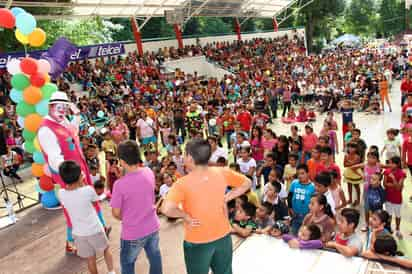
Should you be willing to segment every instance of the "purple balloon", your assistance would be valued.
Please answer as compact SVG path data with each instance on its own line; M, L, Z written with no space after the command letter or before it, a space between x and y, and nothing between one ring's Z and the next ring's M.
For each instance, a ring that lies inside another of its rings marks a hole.
M70 60L70 55L78 48L64 37L60 37L48 50L48 51L42 54L42 58L47 60L51 66L50 76L55 80L61 73L63 73L68 64Z

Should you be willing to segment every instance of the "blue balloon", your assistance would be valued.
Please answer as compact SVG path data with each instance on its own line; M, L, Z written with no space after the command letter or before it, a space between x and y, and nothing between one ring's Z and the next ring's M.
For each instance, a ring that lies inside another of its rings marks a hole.
M17 104L21 102L23 99L23 95L22 91L18 90L13 88L10 93L10 98L13 102Z
M11 10L12 14L15 16L16 16L21 13L25 13L27 12L23 9L19 7L13 7Z
M48 114L49 106L49 101L46 99L41 101L35 106L36 112L42 116L46 116Z
M36 192L43 194L46 192L40 188L39 183L37 183L34 185Z
M57 198L54 190L52 191L46 192L42 194L41 198L41 202L43 206L43 207L47 208L51 208L56 207L59 205L59 202Z
M97 112L97 116L100 118L103 118L105 114L102 110L101 110Z
M45 159L44 158L43 153L42 153L38 151L37 151L33 153L33 158L34 162L39 164L43 164L45 163Z
M22 34L27 35L28 35L33 32L37 25L36 20L33 15L23 12L25 13L19 13L16 17L16 26Z

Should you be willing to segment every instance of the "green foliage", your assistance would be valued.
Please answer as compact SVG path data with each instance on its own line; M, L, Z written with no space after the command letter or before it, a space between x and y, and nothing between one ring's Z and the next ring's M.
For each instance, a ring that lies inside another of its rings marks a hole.
M121 32L124 28L121 24L115 24L110 21L102 19L98 17L93 18L68 20L38 20L38 26L44 30L47 36L46 43L40 48L27 48L30 50L45 49L49 47L60 37L64 36L73 43L80 46L114 41L113 37L117 33ZM6 43L1 43L2 51L16 51L24 49L22 45L18 43L14 35L14 31L10 30L4 30L0 32L0 41L6 41Z
M378 22L378 32L382 35L386 37L393 35L395 35L399 33L405 29L405 5L404 0L382 0L379 10L380 16Z
M156 18L151 18L141 31L142 34L142 38L153 38L168 37L172 37L176 34L174 34L173 26L169 25L166 21L164 17L154 17Z
M345 5L345 0L315 0L315 1L303 8L299 12L295 17L294 25L300 25L304 24L306 28L307 44L309 51L312 51L313 47L312 48L314 37L319 40L319 39L326 38L330 34L331 26L330 21L335 19L343 13ZM302 3L305 4L311 0L304 0Z
M233 27L233 23L232 24L226 23L223 22L222 18L208 17L199 17L199 22L201 34L215 34L232 32L234 28ZM233 18L232 21L233 22Z
M376 34L377 19L378 21L377 12L377 8L374 0L351 0L349 7L346 10L344 15L345 21L344 28L347 33L352 33L352 34L368 36Z
M47 40L44 48L46 48L53 44L59 37L64 36L73 43L80 46L92 44L109 42L113 41L112 35L125 27L119 24L114 24L110 21L104 20L98 17L93 18L69 20L43 20L39 22L39 26L44 29L47 35Z

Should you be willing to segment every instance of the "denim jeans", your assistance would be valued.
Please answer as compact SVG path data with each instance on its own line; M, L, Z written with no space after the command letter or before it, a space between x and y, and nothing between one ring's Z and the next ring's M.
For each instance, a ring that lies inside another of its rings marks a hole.
M293 235L297 235L301 226L303 222L303 220L305 216L304 214L295 214L291 221L291 231Z
M147 236L134 240L121 240L120 263L121 261L121 274L135 274L135 263L138 256L142 249L144 249L150 264L150 269L149 274L162 274L162 263L160 251L159 246L159 235L158 231L157 231Z

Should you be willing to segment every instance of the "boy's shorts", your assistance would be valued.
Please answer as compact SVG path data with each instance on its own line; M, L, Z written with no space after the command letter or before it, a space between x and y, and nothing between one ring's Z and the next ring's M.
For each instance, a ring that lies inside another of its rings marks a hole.
M151 137L142 138L142 145L146 145L150 143L156 143L157 140L155 136L151 136Z
M401 204L395 204L390 202L386 202L385 204L385 208L389 215L393 216L400 218L401 216Z
M77 249L77 253L79 257L86 258L90 257L95 256L97 252L101 252L105 250L108 246L108 240L105 233L101 232L96 234L88 236L79 236L73 235L74 241L74 243Z

